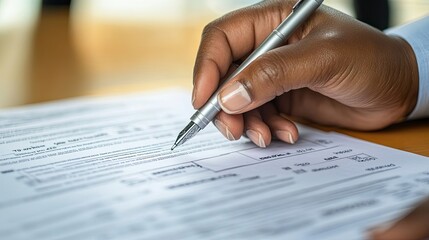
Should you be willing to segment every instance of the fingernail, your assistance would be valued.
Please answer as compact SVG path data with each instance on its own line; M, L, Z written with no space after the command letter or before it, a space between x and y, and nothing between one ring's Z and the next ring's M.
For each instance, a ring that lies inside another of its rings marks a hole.
M276 131L276 136L281 140L287 142L291 144L294 144L295 142L292 135L289 131Z
M250 138L252 142L259 146L259 147L264 148L266 147L266 145L262 136L259 132L252 130L247 130L246 133L246 135Z
M238 111L242 109L251 103L251 98L245 87L239 82L234 82L222 90L218 96L220 104L223 110L228 113L233 113Z
M228 140L233 141L235 140L234 136L232 134L229 130L227 126L222 122L216 119L214 122L214 124L216 127Z

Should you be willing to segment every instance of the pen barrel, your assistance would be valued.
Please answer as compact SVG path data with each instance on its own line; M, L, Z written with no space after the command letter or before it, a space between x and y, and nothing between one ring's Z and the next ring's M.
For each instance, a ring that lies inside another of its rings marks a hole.
M277 27L275 31L282 35L282 38L286 40L292 35L299 26L303 23L316 11L318 7L322 4L323 0L299 0L295 5L292 10L293 14L291 14Z
M279 46L284 43L284 40L275 30L250 56L232 73L224 80L222 86L228 82L236 76L243 70L252 62L261 55L270 50ZM202 129L206 127L215 117L221 110L221 108L217 97L220 90L217 90L203 107L196 111L194 115L190 119ZM221 87L218 88L221 89Z
M211 97L205 105L194 113L194 114L190 119L202 129L204 129L215 117L221 110L218 100L218 94L222 86L238 75L242 71L256 59L263 54L284 44L286 41L299 26L320 6L323 0L299 0L292 10L292 13L259 45L237 69L226 78L216 92Z

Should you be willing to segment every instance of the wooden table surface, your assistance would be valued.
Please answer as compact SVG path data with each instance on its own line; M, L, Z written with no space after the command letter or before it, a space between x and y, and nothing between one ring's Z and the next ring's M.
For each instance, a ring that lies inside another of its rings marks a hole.
M173 32L170 25L145 25L133 24L125 26L114 23L86 23L84 18L73 21L73 28L70 27L69 13L65 10L49 10L43 12L34 34L28 74L27 84L20 88L16 88L17 94L24 94L26 97L7 106L12 106L87 95L101 95L118 94L179 86L191 89L193 61L198 45L201 29L209 19L201 20L197 22L187 23L175 27ZM361 139L422 155L429 156L429 120L419 120L398 124L382 130L370 132L363 132L312 125L323 130L340 132ZM166 31L169 35L165 37Z

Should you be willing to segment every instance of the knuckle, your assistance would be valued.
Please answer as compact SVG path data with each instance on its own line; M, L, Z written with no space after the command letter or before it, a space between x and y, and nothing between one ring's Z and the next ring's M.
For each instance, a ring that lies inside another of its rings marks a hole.
M215 21L217 20L213 21L208 24L203 28L202 35L203 37L209 35L215 30L217 31L218 27L217 25L217 21Z
M217 23L213 22L207 24L204 28L202 32L201 39L201 43L209 42L209 43L214 40L213 39L219 30L219 27Z
M282 95L286 90L282 84L284 76L284 67L282 63L281 57L274 53L272 53L269 57L265 56L261 56L259 66L258 73L258 77L262 88L268 87L273 89L276 96Z
M231 12L231 13L225 15L219 18L214 20L206 25L203 29L202 34L203 37L208 36L221 32L225 33L226 31L223 29L229 25L232 19L236 14L235 12Z

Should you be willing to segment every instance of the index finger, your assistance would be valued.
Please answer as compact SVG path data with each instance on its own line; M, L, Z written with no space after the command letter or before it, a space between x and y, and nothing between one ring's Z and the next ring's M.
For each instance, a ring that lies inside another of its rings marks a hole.
M194 68L194 84L192 104L197 109L203 106L203 105L218 88L220 81L225 75L233 62L246 56L262 42L271 32L289 13L292 6L292 1L282 2L269 2L264 2L242 9L230 13L210 23L204 28Z

